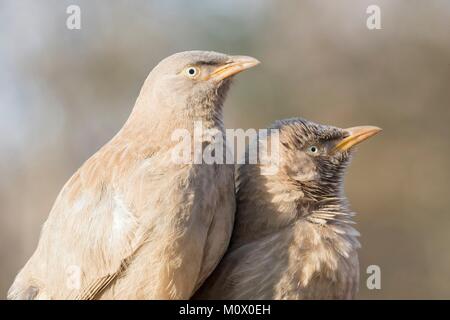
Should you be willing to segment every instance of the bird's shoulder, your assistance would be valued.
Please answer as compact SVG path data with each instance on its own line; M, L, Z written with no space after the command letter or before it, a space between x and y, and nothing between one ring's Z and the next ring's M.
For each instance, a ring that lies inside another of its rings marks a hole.
M152 157L157 151L153 146L148 144L140 145L130 140L119 137L116 137L106 144L90 157L79 167L62 188L60 193L57 198L56 202L60 201L73 202L77 200L81 194L86 193L96 194L101 198L107 190L106 189L116 184L120 184L121 180L135 170L138 164L143 162Z
M142 198L141 193L150 191L150 183L145 179L139 179L140 174L135 172L141 169L143 163L150 161L154 153L153 149L117 141L113 141L104 146L87 160L71 177L66 183L59 194L42 229L40 241L29 268L37 265L33 261L46 260L55 272L49 274L36 267L30 271L35 277L46 283L45 289L51 297L75 297L76 292L64 287L64 281L58 278L71 266L80 267L84 275L81 285L83 289L87 287L87 296L97 292L96 285L109 283L123 267L126 259L132 255L142 242L147 227L141 220L152 206L148 204L152 198L150 194Z

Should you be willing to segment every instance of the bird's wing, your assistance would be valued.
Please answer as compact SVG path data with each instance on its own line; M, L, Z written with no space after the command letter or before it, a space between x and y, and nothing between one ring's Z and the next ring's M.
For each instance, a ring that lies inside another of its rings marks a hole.
M35 288L34 298L81 299L92 299L111 283L122 271L133 254L144 242L148 227L140 224L148 203L142 195L142 191L147 192L151 183L151 177L147 175L141 179L137 171L136 155L130 148L114 146L103 148L88 160L68 181L58 196L41 233L41 237L36 251L19 274L9 292L9 298L21 298L30 287Z
M68 182L58 197L48 219L44 225L37 250L17 278L11 292L13 296L31 286L37 288L38 292L35 298L78 299L113 298L117 297L170 298L186 299L191 296L202 273L202 260L206 258L208 265L216 265L222 253L211 249L212 255L208 254L207 240L215 208L228 202L218 196L223 193L219 183L212 183L216 171L213 166L199 167L180 166L168 169L167 165L170 161L170 153L161 157L160 153L144 161L136 161L125 153L107 150L108 155L94 155ZM115 164L115 161L126 163L129 168L122 164ZM142 278L154 280L143 283ZM230 208L228 215L233 213Z
M110 284L118 275L121 271L122 270L118 270L116 273L102 277L95 281L86 288L84 288L82 292L75 297L75 300L92 300Z
M213 219L209 228L205 246L205 250L203 258L201 271L195 289L198 289L217 266L228 248L233 229L234 219L234 215L236 207L234 180L234 168L231 165L223 170L223 177L218 177L219 183L218 195L219 195L218 203L222 203L216 209L214 213Z
M160 193L158 205L165 209L159 220L152 223L154 227L137 254L133 256L124 277L119 277L114 283L110 291L106 289L101 298L109 299L117 297L130 298L189 299L198 285L207 277L218 263L226 249L230 236L234 211L233 172L232 168L226 169L222 166L199 165L186 168L158 183L158 188L154 192Z

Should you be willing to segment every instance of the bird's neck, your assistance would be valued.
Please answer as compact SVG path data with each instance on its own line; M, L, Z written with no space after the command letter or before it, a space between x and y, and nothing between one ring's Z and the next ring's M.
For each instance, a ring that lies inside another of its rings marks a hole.
M222 104L218 103L213 104L204 102L206 103L198 103L192 104L187 108L183 109L182 113L188 123L201 123L203 128L208 130L212 129L216 129L224 132Z
M222 109L222 101L188 101L186 106L180 106L166 105L162 102L157 100L151 96L139 96L129 118L119 133L117 138L126 140L128 136L133 138L131 142L139 144L156 145L168 150L179 142L173 138L173 134L182 130L188 133L193 139L196 128L202 127L202 132L209 130L224 132Z
M256 238L280 231L302 221L323 228L328 228L332 231L347 233L350 237L357 236L357 232L351 227L353 214L348 208L347 201L338 185L334 190L330 187L328 194L313 197L312 189L300 185L279 174L273 175L261 175L261 169L257 166L245 165L239 169L239 188L237 196L238 208L236 223L238 229L245 230L244 242Z

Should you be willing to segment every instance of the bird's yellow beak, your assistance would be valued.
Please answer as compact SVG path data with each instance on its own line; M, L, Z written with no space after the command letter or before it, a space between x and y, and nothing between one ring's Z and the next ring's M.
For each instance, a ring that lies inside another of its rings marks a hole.
M252 57L246 56L231 56L231 59L225 64L220 66L216 69L209 75L209 79L213 79L219 81L232 76L259 64L261 62L256 59Z
M382 129L378 127L374 126L360 126L344 129L350 134L335 145L335 150L343 152L358 144L363 141L364 141L382 131Z

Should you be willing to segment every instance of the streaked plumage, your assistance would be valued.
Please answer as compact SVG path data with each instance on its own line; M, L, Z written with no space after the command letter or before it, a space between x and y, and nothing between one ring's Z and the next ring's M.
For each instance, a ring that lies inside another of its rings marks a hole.
M173 164L171 150L178 141L172 141L171 135L175 129L185 129L192 133L194 121L202 121L204 128L223 131L222 116L222 104L229 86L229 77L256 64L257 60L247 57L236 57L213 52L192 51L175 54L165 59L154 68L145 82L128 121L115 137L82 165L62 189L44 225L36 251L18 275L8 294L9 299L187 299L212 271L228 246L235 208L233 165ZM198 73L192 76L185 71L193 65Z
M320 125L300 119L277 121L272 128L279 129L280 145L280 162L276 174L265 166L273 164L243 165L238 167L237 205L236 220L230 247L217 268L195 295L195 299L352 299L358 290L359 271L357 251L359 247L358 232L351 226L353 213L349 209L343 193L343 175L350 158L350 147L379 131L377 127L361 127L342 129Z

